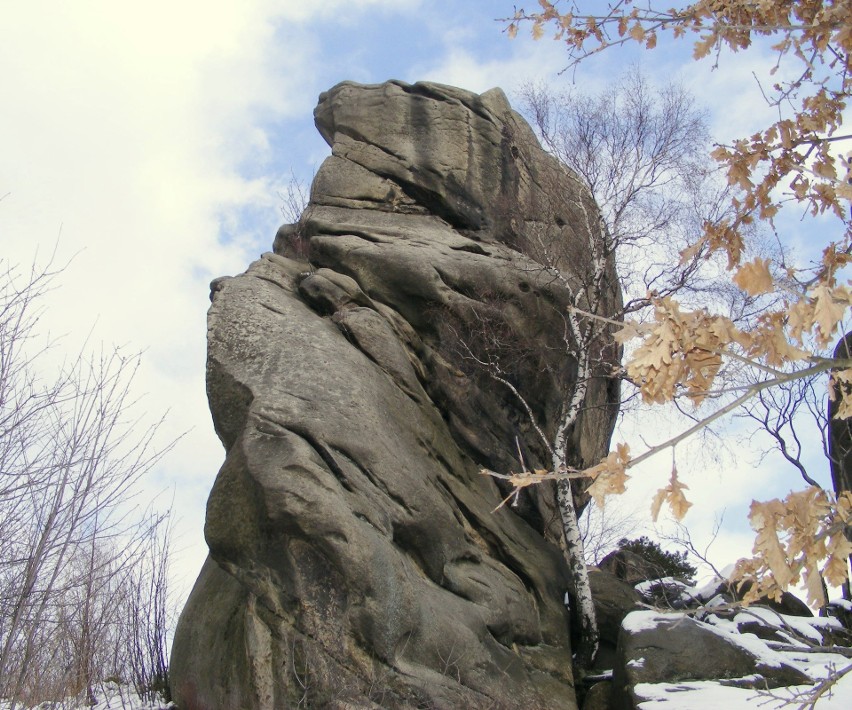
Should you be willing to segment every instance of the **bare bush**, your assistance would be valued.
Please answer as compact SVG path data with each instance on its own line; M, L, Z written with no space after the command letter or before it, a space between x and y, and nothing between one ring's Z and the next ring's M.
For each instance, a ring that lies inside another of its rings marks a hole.
M44 268L33 266L27 273L5 264L0 279L0 696L11 700L11 710L18 705L77 696L93 702L95 684L108 676L127 673L125 648L132 621L121 614L127 583L150 556L151 541L159 538L163 518L150 519L133 501L140 480L172 446L157 448L154 440L162 421L146 426L137 415L130 389L139 365L139 355L127 356L119 349L89 357L82 354L59 361L57 342L44 339L37 329L42 312L42 298L54 285L61 268L54 268L51 260ZM142 624L155 623L155 618L139 620Z

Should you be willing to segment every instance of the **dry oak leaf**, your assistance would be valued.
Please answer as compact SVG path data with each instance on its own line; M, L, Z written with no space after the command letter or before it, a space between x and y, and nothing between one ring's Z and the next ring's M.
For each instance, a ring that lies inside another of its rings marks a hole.
M755 559L738 562L741 578L749 577L760 584L758 596L769 593L777 598L791 584L796 584L804 575L809 604L818 606L825 603L820 573L833 585L838 585L845 580L847 559L852 550L852 544L845 537L844 530L852 516L852 494L844 492L835 500L823 488L812 487L791 493L782 501L776 499L765 502L752 502L750 520L757 534L754 546Z
M815 287L812 292L815 300L814 309L814 316L819 332L819 341L822 346L827 345L838 325L843 318L849 305L848 291L844 288L832 288L825 285Z
M610 452L602 462L587 471L588 475L594 479L586 491L595 501L599 508L604 508L606 495L620 494L625 492L625 485L630 476L626 474L626 468L630 460L628 444L620 443L616 446L616 451Z
M756 258L756 259L741 266L733 277L733 280L739 288L752 296L759 295L771 292L774 288L774 284L772 276L769 270L769 259Z
M762 314L759 318L759 325L748 334L749 339L748 352L749 356L762 358L769 366L780 367L789 362L804 360L809 357L810 353L791 344L787 337L785 330L785 321L794 321L795 317L791 309L789 316L786 312L775 311Z
M752 501L749 516L752 527L757 533L753 547L753 551L767 567L771 573L774 580L782 591L798 577L788 563L786 551L778 536L778 531L780 520L784 514L785 507L778 498L765 502Z
M837 407L835 412L833 418L838 419L844 419L852 417L852 369L834 370L830 375L830 383L828 389L828 393L829 399L837 403Z
M613 333L613 337L619 344L623 345L631 340L642 336L648 332L647 325L632 321L624 321L620 329Z
M803 334L812 332L815 326L817 330L817 340L820 347L827 347L838 325L843 319L850 304L850 291L844 286L829 286L823 283L811 290L809 296L797 301L789 310L788 319L791 337L795 338L799 343L803 342Z
M653 521L656 522L663 503L667 502L674 516L678 520L682 520L688 510L693 504L686 499L683 491L688 490L688 486L678 480L678 473L675 465L673 465L670 481L666 487L657 491L652 502L651 511Z
M852 554L852 543L847 539L842 529L835 532L829 536L826 546L828 554L828 559L823 569L823 573L828 584L839 587L847 581L847 571L848 559Z

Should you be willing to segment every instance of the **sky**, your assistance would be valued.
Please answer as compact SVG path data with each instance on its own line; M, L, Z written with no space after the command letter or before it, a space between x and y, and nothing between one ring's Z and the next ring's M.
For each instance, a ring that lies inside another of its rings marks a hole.
M204 559L203 520L207 495L224 457L206 405L204 374L208 283L217 276L238 274L270 246L281 219L281 196L292 174L307 183L329 151L313 126L312 111L319 94L343 79L375 84L389 79L437 81L480 92L499 85L511 96L525 82L542 81L557 90L602 88L637 61L653 81L680 80L707 110L711 133L720 140L750 133L771 118L751 75L770 66L773 58L762 49L726 59L712 72L710 62L692 63L689 48L664 46L652 53L630 50L606 53L568 73L564 46L549 39L533 42L523 31L511 41L496 18L512 14L512 3L501 0L152 0L134 4L95 0L29 0L5 5L0 30L3 104L0 123L0 260L26 265L57 252L56 263L68 262L57 289L47 296L42 324L68 348L117 346L144 354L134 391L144 416L154 420L168 410L163 437L183 436L147 479L146 494L174 504L176 518L173 586L178 596L187 594ZM686 522L701 546L724 510L724 527L711 551L720 566L750 552L752 537L744 518L751 498L771 499L801 485L795 473L774 457L758 462L760 445L729 440L727 452L707 457L716 442L701 442L678 451L678 467L696 503ZM664 456L634 472L630 494L619 505L646 518L652 492L667 483L672 461ZM664 432L639 428L633 418L618 435L652 441ZM808 235L791 226L790 239L807 246ZM827 483L827 468L815 457L815 466Z

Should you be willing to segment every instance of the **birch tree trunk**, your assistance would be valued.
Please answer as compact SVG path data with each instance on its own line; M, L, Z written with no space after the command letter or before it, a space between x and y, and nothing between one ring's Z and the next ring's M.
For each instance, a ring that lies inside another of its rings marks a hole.
M569 567L570 579L576 605L576 612L574 616L579 622L580 630L578 647L575 651L575 663L581 668L590 668L597 653L600 638L585 559L583 541L573 500L570 480L564 479L557 481L557 500L562 522L565 545L565 556Z

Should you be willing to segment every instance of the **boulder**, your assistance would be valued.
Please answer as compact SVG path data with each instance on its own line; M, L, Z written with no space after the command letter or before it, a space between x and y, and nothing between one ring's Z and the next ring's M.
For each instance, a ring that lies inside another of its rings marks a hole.
M736 636L682 614L662 613L651 611L638 611L630 614L623 623L618 645L618 661L614 670L613 681L616 706L627 709L637 708L642 699L636 687L641 684L672 683L683 681L712 680L722 681L741 687L773 688L784 686L812 683L810 677L788 663L768 653L763 656L754 653L754 646Z
M814 617L813 612L806 603L788 591L784 591L778 600L771 597L762 597L752 604L758 606L765 607L783 615L803 617ZM720 582L714 591L708 591L703 595L707 600L715 596L720 596L730 602L740 602L752 588L752 583L749 579L741 583Z
M582 706L582 710L610 710L613 708L612 691L612 681L606 680L593 684L586 694Z
M622 622L629 613L639 608L642 597L632 586L607 572L596 568L590 568L588 572L600 638L598 654L594 662L595 669L612 669L615 663L617 643Z
M669 574L658 565L630 550L618 549L605 556L598 566L602 570L609 573L631 585L635 585L644 581L660 579L665 577Z
M576 708L565 595L569 576L558 543L559 525L552 486L538 486L501 508L507 491L480 469L508 472L524 466L547 466L548 455L531 424L527 406L547 433L553 432L563 393L576 378L576 364L564 349L564 311L592 269L589 244L599 226L596 207L578 179L540 149L531 131L497 89L479 95L435 84L360 85L345 81L320 97L315 123L333 150L314 178L309 205L298 224L282 227L271 252L252 264L244 274L214 281L208 321L207 388L213 422L226 454L208 500L205 535L211 553L177 625L171 660L172 693L181 710L246 710L292 707ZM601 342L600 371L592 383L586 409L569 435L572 462L591 464L606 453L617 407L617 383L607 376L619 353L612 342ZM615 309L621 296L610 264L604 298ZM495 365L527 402L491 376ZM545 265L537 248L544 243L556 258Z

